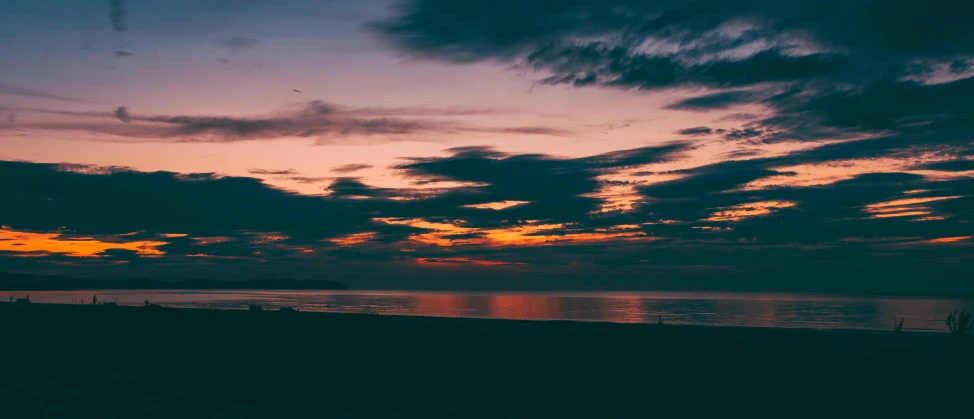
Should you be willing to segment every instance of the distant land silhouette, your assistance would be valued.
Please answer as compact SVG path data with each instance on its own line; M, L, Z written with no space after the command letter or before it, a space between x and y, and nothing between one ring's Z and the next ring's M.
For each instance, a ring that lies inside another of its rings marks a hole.
M37 275L0 272L0 291L87 290L119 290L123 289L142 290L184 289L199 290L324 290L347 289L342 283L334 281L320 280L271 279L233 281L227 280L211 280L197 279L174 281L165 281L146 278L131 278L120 280L108 280L86 279L54 275Z

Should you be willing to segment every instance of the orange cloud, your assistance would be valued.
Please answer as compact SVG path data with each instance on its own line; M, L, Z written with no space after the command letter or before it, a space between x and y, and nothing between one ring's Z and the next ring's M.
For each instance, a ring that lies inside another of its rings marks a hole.
M702 221L738 221L750 217L765 215L772 213L772 210L793 207L796 203L788 201L766 201L737 205L729 207L722 211L715 212L709 217Z
M633 184L626 183L606 183L598 192L584 196L601 199L603 201L598 209L592 213L620 212L628 212L634 210L636 206L642 199L642 195L637 192Z
M465 205L465 207L479 209L484 209L499 210L515 206L525 204L530 202L528 201L516 201L507 200L503 201L493 202L488 203L480 204Z
M953 243L965 241L970 240L973 236L956 236L952 237L946 237L928 240L919 242L925 244L938 244Z
M364 232L360 233L355 233L327 240L330 241L341 246L350 246L368 242L374 239L378 235L374 232Z
M229 237L221 236L208 236L206 237L193 237L192 239L202 245L208 245L213 244L224 243L232 241L233 239Z
M905 211L901 212L890 212L875 214L870 218L891 218L898 217L921 216L925 216L931 213L928 211ZM928 216L923 218L929 218Z
M931 209L921 204L959 198L962 196L943 196L941 197L906 198L871 204L864 207L865 211L871 214L871 218L883 218L904 217L923 216L920 220L925 220L938 219L931 215Z
M38 253L61 254L74 257L98 257L102 253L108 250L115 249L129 250L141 255L163 255L164 253L156 248L169 243L158 241L106 242L87 237L76 237L68 238L59 233L36 233L15 231L4 227L0 232L0 251L24 253Z

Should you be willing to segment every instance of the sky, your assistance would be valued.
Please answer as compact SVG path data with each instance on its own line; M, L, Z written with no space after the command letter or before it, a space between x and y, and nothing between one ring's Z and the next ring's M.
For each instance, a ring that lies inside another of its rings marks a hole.
M963 1L755 0L731 3L714 0L467 0L7 0L0 7L0 270L104 278L333 278L356 288L624 290L666 289L951 292L974 292L974 28L967 22L974 5Z

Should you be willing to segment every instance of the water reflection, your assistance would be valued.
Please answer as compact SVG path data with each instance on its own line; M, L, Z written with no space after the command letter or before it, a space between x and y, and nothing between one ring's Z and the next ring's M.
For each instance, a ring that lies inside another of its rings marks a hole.
M302 311L359 312L366 310L387 314L433 316L555 320L600 321L627 323L646 322L654 324L661 315L667 324L835 329L892 330L894 317L906 319L904 330L947 332L943 320L951 310L974 307L974 300L942 298L882 298L831 296L805 294L653 293L572 293L552 295L544 294L473 293L467 294L405 292L346 291L93 291L31 292L31 301L68 304L90 300L94 293L103 301L117 301L122 305L142 305L144 300L170 307L232 309L243 309L252 304L262 305L266 310L290 306ZM10 295L21 296L26 292L0 292L0 298L6 301Z

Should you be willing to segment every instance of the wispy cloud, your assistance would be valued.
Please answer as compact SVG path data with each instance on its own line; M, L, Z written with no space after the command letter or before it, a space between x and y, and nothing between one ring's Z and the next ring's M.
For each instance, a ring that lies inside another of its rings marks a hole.
M15 86L2 83L0 83L0 95L10 95L28 97L47 99L70 102L77 102L79 100L63 96L53 94L40 90Z
M406 138L415 140L415 135L440 135L464 133L542 135L560 136L569 135L568 131L558 128L537 126L491 127L450 120L441 118L458 115L460 111L448 109L439 114L434 109L382 108L349 108L318 101L311 101L298 106L259 116L245 117L180 115L176 116L140 115L122 106L113 112L79 112L39 109L9 109L18 112L47 114L53 116L82 117L86 120L52 120L25 124L20 127L44 130L64 130L113 135L136 141L223 142L287 138L315 138L321 145L351 136L368 137L382 137L380 141L393 141ZM113 123L112 120L120 120L126 124Z
M260 42L254 38L239 36L220 38L217 42L221 45L227 48L232 52L257 46Z
M345 174L367 169L372 168L372 166L367 164L349 164L341 166L331 169L331 172Z
M108 16L114 30L118 32L122 32L126 30L126 5L125 0L109 0L109 11Z
M276 170L270 169L260 169L252 168L247 170L248 173L258 175L277 175L281 176L288 175L296 175L300 173L296 171L291 169Z

